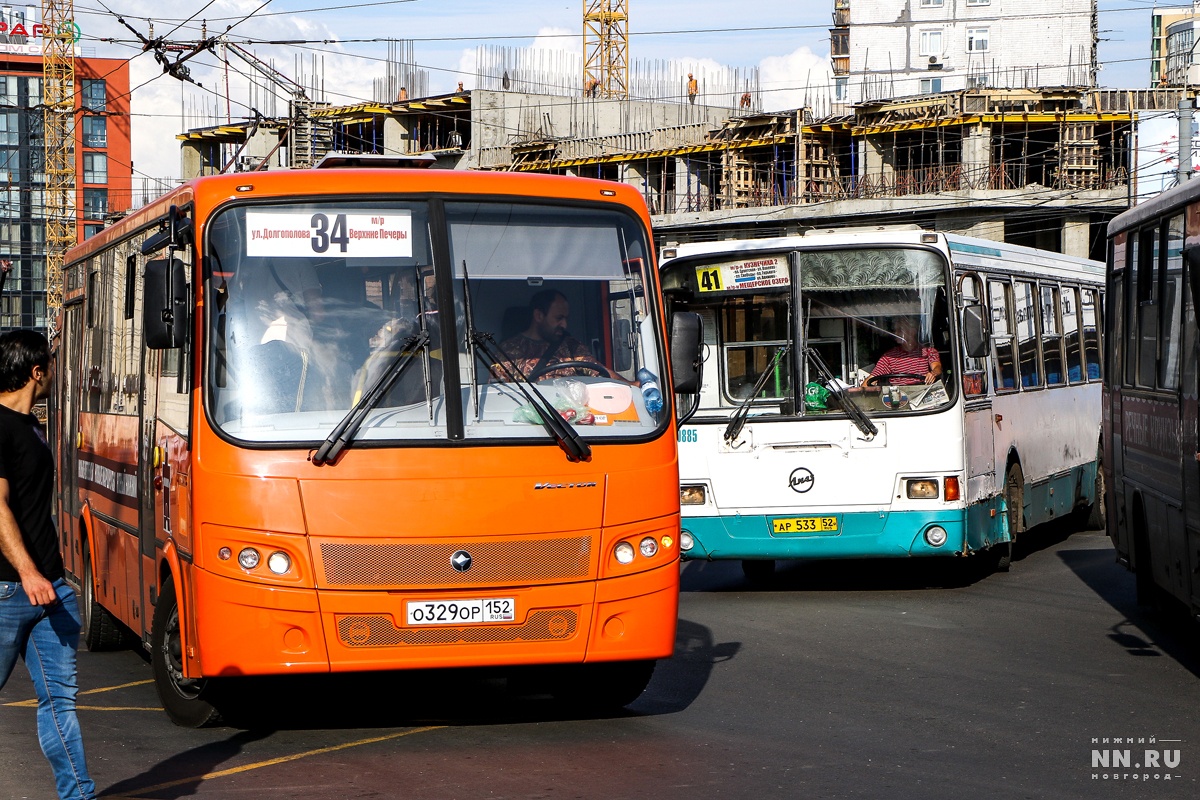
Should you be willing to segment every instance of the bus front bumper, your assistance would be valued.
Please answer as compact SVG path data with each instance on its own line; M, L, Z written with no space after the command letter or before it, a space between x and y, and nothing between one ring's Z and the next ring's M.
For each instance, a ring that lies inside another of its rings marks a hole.
M692 537L693 547L683 552L684 559L819 559L950 556L964 552L966 530L966 509L943 509L935 511L854 512L818 515L838 518L838 531L802 534L774 534L772 521L789 515L737 515L721 517L683 517L681 530ZM945 541L936 547L926 534L936 527L945 531Z
M551 586L415 591L338 591L271 587L194 570L199 658L203 677L400 669L643 660L669 657L673 653L678 603L679 562L673 560L664 566L615 578ZM515 622L472 625L408 625L406 610L408 601L482 599L513 598L516 606Z

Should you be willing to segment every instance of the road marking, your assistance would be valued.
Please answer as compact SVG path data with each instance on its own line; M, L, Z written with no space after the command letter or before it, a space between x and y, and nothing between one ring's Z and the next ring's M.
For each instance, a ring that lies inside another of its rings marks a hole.
M105 795L110 800L143 800L143 795L187 784L198 783L213 779L237 774L313 756L320 755L350 748L392 740L419 733L442 729L449 726L427 726L406 731L339 744L275 758L187 778L175 780L133 790L129 795Z
M153 679L147 679L113 686L91 689L78 692L79 695L89 695L153 683ZM77 705L77 710L126 711L162 711L161 707L113 707L99 706ZM11 702L3 705L9 707L36 707L39 701L35 698L28 700Z

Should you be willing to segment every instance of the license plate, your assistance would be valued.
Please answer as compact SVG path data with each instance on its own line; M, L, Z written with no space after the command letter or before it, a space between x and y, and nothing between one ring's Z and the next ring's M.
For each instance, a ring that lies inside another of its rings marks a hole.
M515 598L491 598L489 599L468 599L425 601L408 601L407 606L407 624L411 626L422 625L464 625L515 621Z
M777 518L772 520L773 534L794 534L834 532L838 531L838 518L834 516L807 516L809 517Z

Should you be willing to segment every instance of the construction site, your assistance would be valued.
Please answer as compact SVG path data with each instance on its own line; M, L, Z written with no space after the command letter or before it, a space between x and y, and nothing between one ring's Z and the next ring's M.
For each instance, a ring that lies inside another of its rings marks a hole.
M769 112L758 68L714 67L711 61L636 60L630 57L629 0L583 0L581 50L551 50L487 45L476 48L473 73L450 92L430 93L431 78L412 41L392 40L370 83L371 100L334 103L326 89L323 60L295 55L289 70L222 36L203 35L199 41L169 41L135 32L169 76L188 82L188 61L200 53L214 54L250 78L236 98L198 95L181 101L180 174L183 180L222 172L311 167L327 154L432 155L436 168L546 172L623 182L638 188L651 212L660 247L693 240L774 236L827 227L909 223L1096 258L1103 257L1103 226L1138 195L1139 170L1135 169L1141 114L1170 114L1191 91L1178 88L1126 91L1080 86L1029 88L977 85L958 90L867 100L849 106L837 97L837 85L817 79L796 87L804 102L797 108ZM128 146L128 106L107 108L108 141L77 94L75 65L89 75L67 38L47 35L41 57L9 56L12 69L42 66L44 97L30 105L28 128L45 130L44 141L22 136L14 147L45 149L45 215L11 207L11 218L45 223L45 255L29 235L0 254L14 263L3 314L13 324L43 324L59 303L61 257L66 247L102 228L105 219L137 206L123 156L112 161L112 176L87 169ZM71 2L47 3L46 29L57 31L73 12ZM848 19L845 0L837 0L835 19ZM844 68L843 57L832 54L832 75ZM230 116L231 105L251 110L239 119ZM72 130L70 116L82 113L85 124Z
M1137 184L1131 168L1138 111L1175 109L1181 90L1116 91L1084 87L1020 88L982 87L839 106L826 87L806 87L804 107L780 112L764 112L758 75L752 69L702 73L686 64L629 62L627 0L586 0L581 54L488 47L479 49L477 85L446 94L414 96L406 88L428 84L408 42L392 50L373 102L339 106L323 100L320 76L286 96L287 115L196 126L180 134L184 178L225 171L309 166L329 152L390 155L431 154L440 168L529 171L586 176L637 186L653 215L660 245L710 238L775 236L818 227L909 223L1093 257L1103 256L1103 225L1128 204Z

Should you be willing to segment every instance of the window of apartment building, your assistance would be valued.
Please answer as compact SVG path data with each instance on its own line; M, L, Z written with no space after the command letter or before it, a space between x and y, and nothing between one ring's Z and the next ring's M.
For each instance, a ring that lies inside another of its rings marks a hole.
M989 28L971 28L967 30L967 46L966 48L968 52L984 52L989 50Z
M102 148L107 146L106 127L106 117L100 116L84 116L82 122L83 126L82 131L83 138L82 142L85 147L93 147Z
M106 111L106 81L97 79L86 79L82 81L81 96L81 103L84 109L94 111Z
M943 7L943 0L920 0L920 6L924 8L937 7Z
M844 101L848 99L848 77L837 77L834 79L835 99L840 101Z
M84 153L83 158L83 179L84 183L102 184L107 183L107 159L106 155L98 153Z
M84 217L90 219L102 219L107 215L108 209L108 194L107 189L85 188L83 191L83 207Z
M920 94L938 93L942 91L942 78L924 78L920 80Z
M831 33L831 56L845 56L849 55L849 30L833 30Z
M942 53L942 30L920 30L919 51L919 55L926 56L940 56Z
M105 226L101 224L86 223L84 226L84 238L86 239L90 238L103 230Z
M987 6L991 4L991 0L967 0L967 6Z

